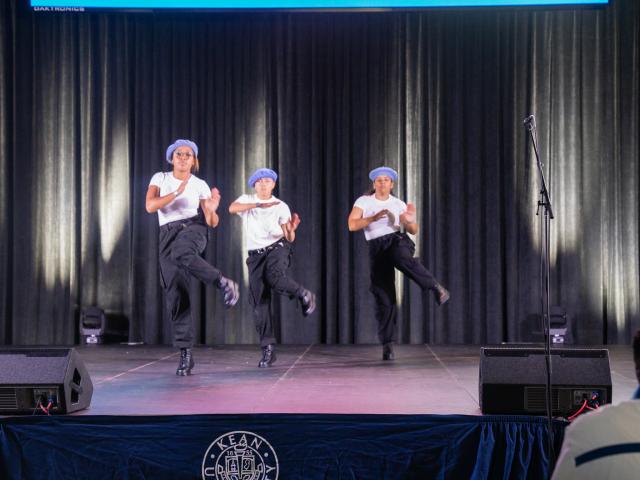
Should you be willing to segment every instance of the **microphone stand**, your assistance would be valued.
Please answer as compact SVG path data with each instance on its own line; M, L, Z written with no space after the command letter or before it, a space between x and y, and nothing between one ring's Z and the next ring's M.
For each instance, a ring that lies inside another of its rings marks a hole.
M543 167L539 154L537 142L537 134L534 115L530 115L524 121L533 146L541 185L540 198L537 203L536 215L539 216L541 206L544 211L544 218L541 222L541 245L542 249L540 279L541 308L544 338L546 375L545 390L545 400L548 428L548 442L547 446L549 462L549 466L553 465L555 458L553 443L552 390L551 375L552 370L551 359L550 314L550 237L551 221L554 217L549 192L545 178Z

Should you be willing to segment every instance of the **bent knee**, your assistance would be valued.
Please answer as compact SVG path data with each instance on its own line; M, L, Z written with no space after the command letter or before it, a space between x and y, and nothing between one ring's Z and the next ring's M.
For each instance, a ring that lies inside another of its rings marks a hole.
M188 248L177 248L172 250L171 255L171 259L174 263L182 265L189 265L197 255L197 253L194 249Z
M272 271L267 273L264 277L265 281L269 287L276 287L281 280L285 278L285 272L278 270L276 271Z

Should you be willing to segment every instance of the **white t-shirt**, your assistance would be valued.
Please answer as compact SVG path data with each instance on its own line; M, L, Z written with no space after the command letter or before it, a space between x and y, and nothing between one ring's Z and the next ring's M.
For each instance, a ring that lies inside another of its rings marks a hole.
M173 221L189 218L196 216L201 199L206 199L211 197L211 190L206 182L192 174L189 179L185 189L182 193L166 206L158 210L158 217L160 226ZM159 187L160 191L160 196L164 196L177 190L182 181L174 177L172 172L157 172L151 179L149 186L153 185Z
M368 225L364 230L366 240L368 241L400 230L400 215L406 211L407 207L406 203L390 194L388 199L384 201L376 199L375 194L360 196L353 205L363 210L363 218L370 217L382 210L386 209L391 213Z
M273 196L266 200L259 199L256 194L244 194L235 200L235 202L244 204L265 203L279 201L280 203L271 207L265 208L255 208L237 213L242 219L246 234L246 246L247 250L253 250L263 248L274 243L283 237L284 235L281 225L286 223L290 220L291 216L290 210L287 204Z
M578 417L571 425L566 428L561 452L551 480L578 479L584 480L595 479L602 480L640 479L640 400L629 400L616 405L608 405Z

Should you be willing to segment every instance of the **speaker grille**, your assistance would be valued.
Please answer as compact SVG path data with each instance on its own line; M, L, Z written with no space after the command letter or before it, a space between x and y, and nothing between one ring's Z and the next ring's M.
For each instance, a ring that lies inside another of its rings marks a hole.
M542 387L525 387L525 401L524 399L525 410L532 412L542 412L546 411L546 388ZM555 388L552 388L552 411L560 411L560 400L559 389Z
M0 388L0 409L5 410L18 410L18 404L16 392L16 388Z

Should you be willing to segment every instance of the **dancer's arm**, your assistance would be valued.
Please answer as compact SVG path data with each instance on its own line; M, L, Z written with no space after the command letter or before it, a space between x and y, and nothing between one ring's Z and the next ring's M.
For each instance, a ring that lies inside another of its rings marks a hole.
M285 237L288 242L294 242L295 238L295 233L301 221L300 217L297 213L293 213L291 219L286 223L281 225Z
M214 187L211 191L211 198L201 199L200 204L202 210L204 214L205 220L208 225L213 228L217 226L219 222L219 218L216 212L220 202L221 197L218 189Z
M412 203L407 203L407 210L400 215L400 222L404 227L407 232L413 235L417 234L419 227L418 223L416 222L416 218L417 218L415 205Z
M232 203L229 207L229 213L234 214L239 213L257 208L268 208L279 204L279 201L268 202L258 203L259 202L251 203L241 203L236 201Z
M388 215L388 210L384 209L369 217L364 218L362 209L354 206L348 218L348 225L349 231L358 231L363 229L367 227L367 226L383 217Z
M188 178L179 185L177 190L166 195L160 197L160 188L155 185L150 185L147 192L145 205L147 213L156 213L159 209L163 208L169 204L185 191L188 180Z

